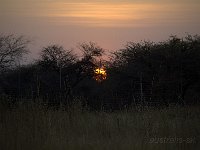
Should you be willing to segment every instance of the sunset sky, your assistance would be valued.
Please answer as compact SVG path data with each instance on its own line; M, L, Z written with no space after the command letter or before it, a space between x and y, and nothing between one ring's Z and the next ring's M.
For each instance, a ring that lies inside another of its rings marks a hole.
M72 48L76 49L76 47L79 43L91 41L97 42L99 45L108 50L115 50L121 48L128 41L133 41L137 42L141 40L146 40L157 41L166 40L171 35L185 36L187 33L192 34L200 34L200 0L0 0L0 34L10 34L25 35L34 41L31 46L31 51L33 56L36 56L43 46L47 46L49 44L58 44L62 45L66 48Z

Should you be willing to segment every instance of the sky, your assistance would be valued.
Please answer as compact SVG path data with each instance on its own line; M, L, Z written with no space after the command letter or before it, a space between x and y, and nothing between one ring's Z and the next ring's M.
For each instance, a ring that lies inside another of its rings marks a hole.
M93 41L108 51L114 51L120 49L129 41L138 42L142 40L159 41L167 40L170 35L177 35L181 37L190 34L200 34L200 0L0 0L0 34L8 34L23 35L32 40L30 48L32 57L36 58L43 47L53 44L58 44L63 46L67 49L73 49L78 52L77 48L79 43Z

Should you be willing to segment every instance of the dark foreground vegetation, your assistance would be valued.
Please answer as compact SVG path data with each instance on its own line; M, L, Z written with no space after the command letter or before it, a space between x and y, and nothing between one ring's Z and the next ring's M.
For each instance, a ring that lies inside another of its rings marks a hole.
M9 36L0 36L0 95L12 97L13 103L21 99L28 99L32 101L36 99L41 99L47 103L55 105L64 104L69 105L72 103L72 99L77 98L81 99L83 104L88 106L92 109L118 109L132 105L140 104L143 105L161 105L168 106L169 104L188 105L198 103L200 95L200 35L193 36L189 35L183 38L179 38L174 35L165 41L156 43L152 42L145 42L137 43L129 42L125 47L110 54L108 60L102 60L105 58L104 49L92 42L79 44L78 48L82 53L82 57L77 57L74 51L66 49L58 45L51 45L43 48L40 54L40 58L29 64L24 65L21 61L25 54L28 53L27 47L30 42L23 37L18 37L11 35ZM101 82L97 82L94 78L94 69L103 66L107 70L107 79Z
M193 36L189 35L183 38L179 38L174 35L165 41L156 43L147 41L136 43L130 42L122 49L116 51L107 56L104 55L105 50L93 42L85 43L80 44L78 48L82 53L82 57L78 57L72 50L66 49L58 45L50 45L43 48L40 54L40 58L29 64L23 64L22 59L28 52L27 46L30 42L23 37L19 37L12 35L6 36L0 35L0 150L28 150L80 149L90 150L115 149L115 150L150 149L154 150L159 149L198 149L200 136L200 108L199 104L200 90L200 35ZM95 76L95 68L104 68L107 73L107 77Z
M200 109L196 106L192 106L188 107L170 106L167 108L160 109L153 107L132 107L112 112L102 110L100 111L89 111L87 107L83 108L79 100L74 100L73 104L70 108L66 108L66 105L62 105L55 110L48 107L47 105L34 103L19 103L10 109L11 106L7 104L1 104L0 111L0 149L5 150L67 150L134 150L166 150L170 149L177 150L198 150L200 145L199 141L200 137Z

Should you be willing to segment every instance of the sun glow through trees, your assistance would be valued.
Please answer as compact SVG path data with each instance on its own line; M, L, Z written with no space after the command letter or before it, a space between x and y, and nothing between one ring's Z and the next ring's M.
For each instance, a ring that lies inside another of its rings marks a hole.
M107 74L105 68L101 67L102 68L96 68L94 71L94 78L97 82L101 82L105 80L106 80L107 76Z

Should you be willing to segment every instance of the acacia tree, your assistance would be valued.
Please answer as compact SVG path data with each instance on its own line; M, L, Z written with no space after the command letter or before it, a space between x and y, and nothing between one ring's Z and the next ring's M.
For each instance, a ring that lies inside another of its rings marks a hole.
M28 45L30 42L30 41L26 39L22 36L6 35L0 35L0 70L1 70L12 67L17 59L20 59L24 54L28 53Z
M84 72L88 75L89 75L90 77L91 73L93 73L94 67L98 64L97 59L103 55L104 53L104 49L99 46L96 43L92 42L88 42L90 43L83 43L79 45L79 48L83 54L83 56L81 60L80 61L81 64Z
M49 45L51 46L44 47L41 52L41 57L39 61L39 66L41 67L40 72L40 79L39 79L42 84L43 92L44 94L48 93L53 94L54 91L57 96L57 93L67 93L69 85L68 81L68 77L70 73L70 71L69 71L72 66L76 61L77 58L76 57L71 50L66 49L61 46L57 45Z
M68 97L74 95L74 90L80 83L82 81L85 79L91 79L91 76L93 76L94 69L95 63L96 58L102 55L103 51L103 49L99 47L96 43L90 42L88 43L81 43L79 49L82 51L83 57L78 60L76 56L69 50L65 50L62 46L57 45L53 45L43 48L41 54L41 58L39 62L40 66L42 66L43 74L40 80L46 85L43 86L49 87L45 89L47 89L56 92L56 90L62 91L62 93ZM60 85L60 88L57 87Z
M126 95L133 93L135 97L138 95L136 94L137 90L140 96L135 99L140 99L144 96L145 100L149 100L158 101L167 105L172 102L183 104L187 101L193 101L189 99L185 99L185 97L193 95L191 93L195 91L199 91L199 81L200 77L199 68L200 53L199 49L200 45L200 40L199 36L192 36L188 35L188 36L182 39L175 36L172 36L166 41L158 43L129 43L125 49L118 51L114 53L115 58L113 64L113 68L118 71L118 75L120 79L118 84L120 89L123 86L128 89L122 93L124 93L127 91ZM132 87L134 91L129 91ZM139 73L142 72L142 75Z
M98 56L102 56L102 55L104 52L103 48L101 48L101 47L96 44L98 43L90 42L88 43L84 43L80 44L79 49L83 52L83 56L86 56L90 57L88 56L93 57Z
M98 91L96 86L96 82L93 80L95 67L96 68L99 64L99 61L101 57L104 53L104 49L101 47L96 43L92 42L87 42L89 43L83 43L79 45L79 49L82 53L82 56L76 64L76 80L74 80L73 87L74 91L78 91L78 95L80 95L88 98L87 102L89 106L90 105L89 102L90 104L89 100L93 101L94 103L94 98L92 98L92 94L93 96L94 94L94 92ZM100 94L96 94L94 95L99 95ZM96 100L97 102L97 99Z
M63 46L55 45L49 45L51 46L44 47L41 53L41 58L40 62L43 63L41 64L46 66L44 67L53 67L54 69L59 68L63 68L68 66L75 62L76 58L76 57L77 56L73 55L72 50L67 50L62 47Z

